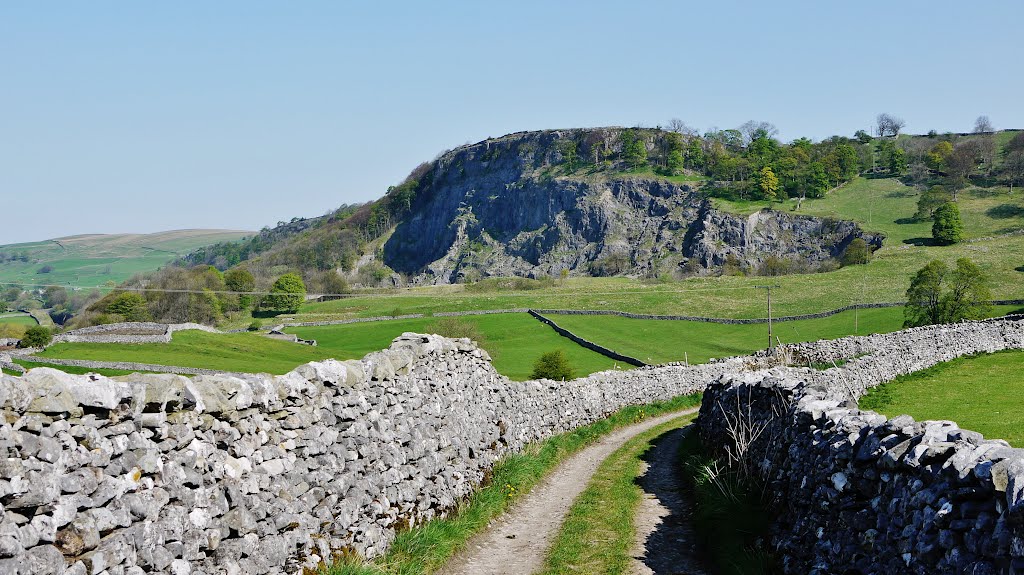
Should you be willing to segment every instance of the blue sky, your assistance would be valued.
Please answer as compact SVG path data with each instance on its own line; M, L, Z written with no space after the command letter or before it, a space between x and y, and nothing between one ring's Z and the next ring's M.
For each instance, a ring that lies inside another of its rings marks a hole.
M608 125L659 125L677 117L702 130L734 127L752 118L776 123L784 139L848 134L871 125L876 114L885 111L903 117L910 132L970 130L977 115L988 114L997 128L1024 127L1019 39L1023 2L688 2L272 2L242 1L0 3L0 210L18 215L0 217L0 244L82 233L146 232L191 227L254 229L296 216L319 215L341 204L376 199L420 162L464 143L522 130Z

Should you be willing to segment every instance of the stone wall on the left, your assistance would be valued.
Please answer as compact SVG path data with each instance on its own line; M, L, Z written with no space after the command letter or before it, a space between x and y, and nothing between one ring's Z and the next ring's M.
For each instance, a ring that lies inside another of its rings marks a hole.
M45 368L32 369L24 377L0 376L0 573L120 574L150 572L185 574L297 573L348 552L373 557L387 549L397 530L445 514L479 485L497 458L530 442L595 421L620 408L702 391L708 382L745 367L740 359L687 368L680 366L604 372L570 382L539 381L513 382L495 372L486 353L468 341L405 333L386 350L357 361L327 361L304 365L285 375L206 376L136 375L113 378L71 375Z

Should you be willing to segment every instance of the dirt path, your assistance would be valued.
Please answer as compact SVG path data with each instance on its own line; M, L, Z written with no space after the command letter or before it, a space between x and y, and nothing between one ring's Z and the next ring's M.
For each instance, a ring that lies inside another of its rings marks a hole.
M696 556L696 542L692 524L692 501L684 494L679 473L679 452L680 444L686 434L694 431L692 426L673 430L659 437L644 457L646 469L637 482L645 492L635 517L636 533L631 571L635 575L705 575L706 571Z
M526 575L539 570L543 565L544 558L553 538L558 532L565 516L576 497L584 490L600 463L635 435L678 417L696 412L698 407L648 419L636 424L619 429L566 460L513 508L494 522L487 531L472 539L464 550L450 561L440 572L445 575Z

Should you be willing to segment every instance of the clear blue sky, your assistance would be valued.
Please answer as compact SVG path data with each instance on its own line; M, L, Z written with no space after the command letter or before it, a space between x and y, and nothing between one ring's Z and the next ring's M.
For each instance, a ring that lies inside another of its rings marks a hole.
M677 116L698 129L734 127L751 118L776 123L784 140L806 135L816 139L870 127L877 112L903 116L910 132L970 130L977 115L988 114L997 128L1024 127L1020 33L1024 2L863 1L859 2L506 2L284 2L242 1L100 2L4 2L0 8L0 244L82 233L146 232L191 227L254 229L293 217L319 215L341 204L375 199L419 163L457 145L520 130L608 125L660 125Z

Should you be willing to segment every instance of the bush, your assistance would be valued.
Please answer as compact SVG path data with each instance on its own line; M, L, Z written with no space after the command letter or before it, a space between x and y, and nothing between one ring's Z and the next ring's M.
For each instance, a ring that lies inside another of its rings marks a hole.
M45 265L41 267L34 273L39 274L47 274L52 272L53 271L53 267L49 265Z
M52 340L52 333L48 328L41 326L34 326L27 329L18 344L18 348L43 348L50 344Z
M259 331L262 327L262 321L258 319L254 319L248 326L248 331Z
M954 202L947 202L935 210L932 231L933 238L935 242L941 245L951 245L961 242L964 238L963 224L958 207Z
M864 239L858 237L852 240L845 250L841 261L843 266L866 264L870 261L871 251Z
M278 278L271 287L270 294L264 297L261 303L261 308L265 310L280 313L296 313L305 300L306 289L301 277L293 273L286 273Z
M545 353L534 363L533 370L530 377L533 379L570 380L575 377L574 371L568 359L563 350L557 350Z

